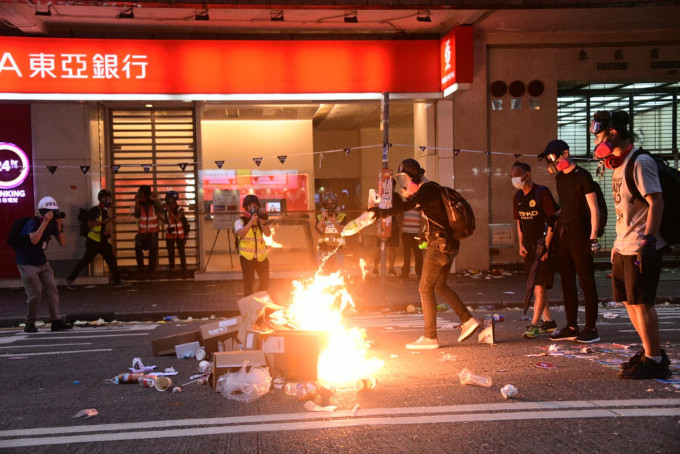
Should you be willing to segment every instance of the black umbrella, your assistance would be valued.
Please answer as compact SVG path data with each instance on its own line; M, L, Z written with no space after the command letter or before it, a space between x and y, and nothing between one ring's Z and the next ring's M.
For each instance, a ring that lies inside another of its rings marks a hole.
M538 239L535 246L535 254L533 262L532 262L528 273L526 291L523 308L524 310L524 315L526 315L531 300L533 296L534 290L538 276L538 274L541 264L541 257L545 254L546 250L545 238L547 231L547 225L546 230Z

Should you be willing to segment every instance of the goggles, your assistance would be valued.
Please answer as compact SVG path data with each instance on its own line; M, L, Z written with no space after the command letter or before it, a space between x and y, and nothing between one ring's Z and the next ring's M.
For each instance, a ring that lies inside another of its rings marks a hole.
M404 172L400 172L395 175L395 178L397 182L402 190L406 190L407 189L409 184L412 180L412 179L409 175Z
M608 121L596 120L592 120L590 124L589 132L593 134L598 134L603 131L607 128L609 122Z

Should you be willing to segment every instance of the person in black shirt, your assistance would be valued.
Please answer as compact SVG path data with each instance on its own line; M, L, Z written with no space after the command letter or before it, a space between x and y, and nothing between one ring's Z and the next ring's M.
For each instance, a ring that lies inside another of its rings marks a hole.
M395 215L417 207L422 211L426 219L428 247L424 258L419 290L425 324L424 335L414 342L406 345L406 349L432 349L440 347L437 336L435 291L444 298L460 318L462 331L457 341L462 342L471 336L479 327L479 323L470 313L455 291L446 284L455 257L459 250L459 241L454 238L448 225L448 219L442 199L440 186L424 177L425 172L414 159L406 159L400 164L396 177L402 189L402 194L406 199L401 206L388 209L370 208L377 218Z
M532 320L523 334L524 338L536 338L540 332L552 332L556 330L556 323L552 318L547 299L546 289L552 288L554 276L554 261L551 253L554 217L558 208L550 191L547 187L534 184L531 179L531 169L528 164L518 161L513 164L510 173L512 184L518 190L513 197L513 215L517 222L517 229L519 241L519 253L524 258L525 270L528 276L532 265L535 261L540 260L534 279L534 310ZM536 257L539 240L545 238L545 248L541 257Z
M549 171L556 174L556 184L561 208L558 213L556 251L556 260L561 279L567 325L558 332L550 336L550 340L575 340L581 343L591 343L600 341L596 326L598 311L598 299L594 276L593 256L600 248L597 239L599 212L593 179L589 172L572 162L569 155L569 147L566 142L559 140L552 140L538 158L548 160ZM576 282L577 275L584 295L584 302L586 314L586 323L584 329L579 332L577 319L578 305Z
M116 218L109 216L108 209L110 208L112 199L111 192L105 189L101 189L98 194L98 204L89 210L87 223L89 229L86 241L86 249L85 254L67 278L67 287L70 289L75 289L74 282L81 270L91 263L98 254L102 255L113 275L114 283L115 287L124 287L130 284L122 280L113 249L110 242L111 234L108 226Z

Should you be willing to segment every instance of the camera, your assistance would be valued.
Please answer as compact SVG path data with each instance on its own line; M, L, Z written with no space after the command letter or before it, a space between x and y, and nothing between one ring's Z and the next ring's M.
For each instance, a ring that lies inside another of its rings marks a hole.
M54 219L63 219L66 217L66 213L64 212L59 211L55 211L54 214Z

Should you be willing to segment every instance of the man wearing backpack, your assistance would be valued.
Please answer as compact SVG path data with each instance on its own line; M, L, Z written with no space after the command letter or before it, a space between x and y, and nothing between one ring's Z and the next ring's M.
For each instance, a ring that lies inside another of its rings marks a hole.
M402 188L402 194L406 200L401 206L388 209L374 207L369 209L378 218L396 215L417 207L423 214L426 219L428 244L423 263L422 273L419 286L419 291L425 324L424 333L419 339L406 345L406 349L435 349L440 347L437 336L435 291L444 298L460 319L462 330L457 342L467 340L479 328L479 323L470 313L455 291L446 284L453 262L454 257L458 254L460 243L453 235L445 209L440 186L424 177L425 172L415 159L406 159L400 163L396 178Z
M64 213L60 211L57 203L52 197L46 196L41 199L38 204L38 210L41 216L28 219L22 228L16 250L16 261L27 296L28 312L25 325L24 332L29 333L34 333L38 331L35 325L38 313L38 306L44 294L51 319L51 331L58 331L72 329L73 325L62 320L59 309L59 296L52 269L46 257L45 252L51 238L55 237L60 246L66 247L66 238L63 232L63 225Z
M612 192L616 209L616 239L611 252L613 293L615 301L624 303L631 321L642 342L643 349L622 365L618 377L624 379L665 379L671 376L670 362L664 350L660 348L660 337L657 314L654 307L662 262L662 251L667 243L660 233L664 203L657 165L652 157L645 153L640 154L631 141L632 134L629 130L629 114L623 111L600 111L595 114L591 123L590 131L595 137L595 156L603 160L606 167L612 169ZM633 182L627 179L625 173L632 164ZM642 198L635 197L635 188Z
M113 276L115 287L124 287L130 284L122 280L113 249L110 242L111 234L109 225L116 218L109 215L108 210L111 206L112 197L110 191L103 189L98 192L98 204L90 209L87 214L87 224L88 232L85 246L86 248L85 254L67 278L67 286L70 290L75 289L74 282L81 270L91 263L98 254L101 254L108 266Z
M592 343L601 341L596 326L598 311L598 298L594 275L593 255L601 249L598 242L599 210L595 185L591 174L570 159L568 144L561 140L552 140L538 157L547 160L549 172L555 174L560 207L555 233L556 247L556 261L561 280L567 325L549 337L552 341L571 340L582 343ZM584 330L578 331L578 297L576 283L577 276L583 293L586 317Z

